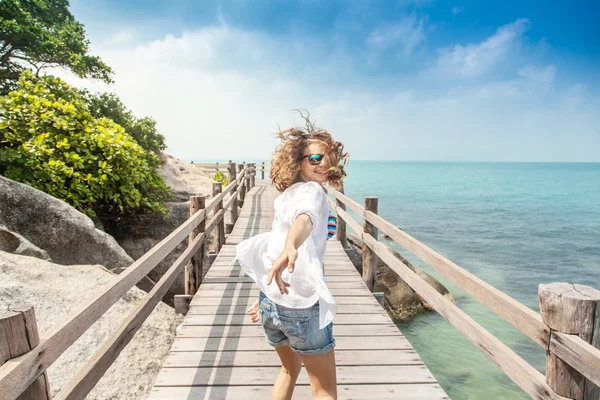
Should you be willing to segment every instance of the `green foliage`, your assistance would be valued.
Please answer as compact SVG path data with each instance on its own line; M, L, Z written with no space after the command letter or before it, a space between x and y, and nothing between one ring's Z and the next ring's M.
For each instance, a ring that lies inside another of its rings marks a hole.
M218 171L213 175L212 179L217 182L221 182L223 186L227 186L229 183L229 179L227 175L220 171Z
M153 118L147 117L137 119L125 106L119 98L114 94L110 93L90 94L84 91L84 96L88 103L88 107L92 116L98 118L105 117L110 119L124 128L126 132L134 138L139 145L146 150L154 153L160 156L160 152L166 149L165 137L156 131L156 122Z
M59 79L49 76L37 78L25 71L18 83L18 90L0 98L0 174L34 187L65 201L88 215L98 215L103 222L115 221L130 213L135 214L166 212L163 202L170 194L162 179L147 160L151 157L158 164L158 156L153 153L149 154L128 135L122 127L107 118L95 118L91 115L81 94Z
M79 76L100 79L106 82L111 82L112 70L97 57L89 55L89 42L85 37L84 26L76 20L69 10L69 0L0 0L0 93L4 94L16 87L16 83L22 71L29 67L33 67L38 74L42 68L57 66L65 67Z

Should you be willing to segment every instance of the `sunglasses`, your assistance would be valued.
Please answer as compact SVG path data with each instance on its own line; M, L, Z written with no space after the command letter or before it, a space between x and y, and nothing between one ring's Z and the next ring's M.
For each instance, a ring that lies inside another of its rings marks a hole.
M320 164L324 157L324 154L308 154L303 156L299 159L301 160L305 158L308 158L308 160L311 165L316 165Z

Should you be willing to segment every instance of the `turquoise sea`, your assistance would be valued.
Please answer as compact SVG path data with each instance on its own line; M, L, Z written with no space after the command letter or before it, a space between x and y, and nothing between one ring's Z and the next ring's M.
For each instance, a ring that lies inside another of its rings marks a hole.
M600 289L600 163L469 163L447 162L379 162L351 160L347 167L346 194L363 205L365 196L379 196L379 214L414 237L490 284L539 313L537 290L540 283L563 282L584 284ZM452 326L436 313L427 313L398 326L452 399L529 399L527 395ZM545 353L542 348L401 247L393 246L412 262L440 280L456 296L459 307L541 372L545 373Z

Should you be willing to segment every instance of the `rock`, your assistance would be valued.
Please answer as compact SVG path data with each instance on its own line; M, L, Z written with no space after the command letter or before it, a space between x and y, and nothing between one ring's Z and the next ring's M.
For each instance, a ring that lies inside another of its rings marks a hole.
M91 217L91 219L93 223L95 228L101 231L105 232L104 226L102 222L96 217Z
M32 304L34 308L39 329L42 334L62 320L86 298L102 287L115 279L115 275L100 265L73 265L67 266L51 263L31 257L11 254L0 251L0 309L5 309L11 304ZM175 315L174 310L160 302L132 340L86 398L90 400L127 399L145 399L150 391L154 381L174 339L176 327L182 322L183 317ZM113 330L118 327L144 296L144 292L134 287L129 291L116 303L48 369L51 390L53 398L61 388L90 357Z
M150 250L189 218L189 202L185 203L167 203L166 205L169 210L169 214L167 218L163 218L159 216L150 220L149 226L137 235L119 239L119 245L130 255L136 260ZM185 239L161 262L148 274L149 278L157 282L172 265L188 246L188 240ZM168 304L173 304L173 298L175 294L184 294L184 275L182 272L177 278L170 290L163 299Z
M395 321L407 320L425 310L436 311L390 268L382 261L378 259L377 272L377 282L375 291L382 291L385 296L385 307ZM393 249L388 247L396 257L427 282L440 293L453 302L456 302L455 297L437 280L425 272L415 267L399 253ZM349 256L355 266L360 265L357 269L362 273L362 240L353 234L348 234L348 240L353 248L353 254L349 254Z
M208 195L212 194L212 185L213 181L209 173L203 168L193 164L184 162L163 152L162 157L162 163L158 171L165 182L172 190L174 195L174 201L180 202L189 201L190 195ZM224 170L225 174L228 171Z
M117 239L121 247L136 260L170 234L189 218L189 199L191 195L197 195L206 196L206 204L210 203L212 196L212 187L214 182L206 170L192 163L187 163L165 153L161 155L162 165L158 171L175 195L176 201L165 204L170 213L166 219L159 216L150 219L147 227L136 234ZM148 276L157 282L172 265L188 246L188 241L184 239ZM169 304L173 304L173 294L184 294L184 274L180 274L169 291L162 300ZM206 251L203 273L206 273L210 264L210 258ZM211 234L205 246L209 249L213 249L214 234ZM230 222L230 211L225 213L225 223Z
M46 251L43 250L34 245L25 238L17 233L12 232L2 225L0 225L0 251L16 254L30 256L45 260L46 261L51 261L51 260Z
M151 220L149 226L137 235L119 239L120 246L126 250L134 259L138 259L175 230L189 218L189 201L180 203L167 203L166 205L169 210L169 214L167 218L157 217ZM148 277L154 281L158 281L184 251L188 246L188 240L185 239L161 262L148 274ZM173 305L173 299L175 294L184 294L185 285L184 274L179 274L170 291L163 296L163 301L169 305ZM205 251L205 258L204 262L203 275L207 273L210 263L209 251ZM204 244L206 248L214 252L214 235L210 234L208 241ZM230 214L228 211L225 215L227 223L230 219ZM210 202L210 198L205 201ZM207 220L210 220L210 214Z
M9 231L18 233L36 246L46 251L54 263L66 265L77 264L101 264L110 269L129 266L133 260L118 244L112 236L95 228L91 219L66 203L30 186L0 176L0 224L5 225Z

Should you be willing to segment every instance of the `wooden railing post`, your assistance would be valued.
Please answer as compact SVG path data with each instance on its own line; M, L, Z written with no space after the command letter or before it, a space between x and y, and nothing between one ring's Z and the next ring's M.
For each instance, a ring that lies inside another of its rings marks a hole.
M202 245L197 254L193 256L190 262L185 269L185 295L194 295L200 286L202 279L203 260L204 250L204 245ZM206 200L204 196L190 196L190 216L192 216L196 213L205 208ZM205 225L206 217L189 236L188 242L191 247L194 238L205 231Z
M265 163L263 160L261 170L261 179L264 180L265 178Z
M238 191L238 205L240 208L243 207L246 189L247 176L245 175L241 181L240 180ZM245 165L243 163L242 165L238 165L238 173L241 173L244 169Z
M347 232L346 223L343 219L338 216L337 218L337 222L336 235L338 240L344 249L347 249L349 246L347 238ZM341 201L336 198L336 206L341 208L342 210L346 211L346 205ZM340 193L344 194L344 189L343 184L340 189Z
M238 211L238 202L237 198L239 190L239 185L231 192L230 196L235 197L232 203L230 213L231 211L231 228L226 228L226 233L231 233L232 230L239 216ZM236 163L230 162L230 168L229 166L230 176L230 183L237 179L237 168Z
M33 306L20 305L11 307L7 310L0 314L0 366L10 359L16 358L28 352L39 344L39 334ZM20 400L51 400L47 371L45 371L17 398Z
M232 160L230 160L229 159L227 168L228 174L228 179L230 183L232 180L231 176L232 178L231 170Z
M247 170L246 178L247 188L246 193L250 190L252 189L252 181L251 177L252 171L251 169L252 165L253 164L249 163L245 166Z
M550 343L546 359L546 382L559 395L578 400L599 400L600 388L594 384L565 362L552 353L554 342L558 339L551 333L555 331L572 335L576 335L596 348L600 348L600 291L588 286L564 283L539 284L538 292L541 316L544 323L549 327L551 332Z
M252 169L250 175L250 183L249 187L252 188L255 186L256 167L256 164L254 163L250 163L249 165Z
M214 234L215 242L215 253L219 253L220 249L225 243L225 233L224 218L222 218L218 224ZM222 182L214 182L212 194L213 194L213 198L222 193ZM213 215L216 215L219 211L223 209L223 202L221 199L217 204L213 211Z
M373 291L375 285L377 272L377 256L363 240L362 252L363 256L362 271L362 277L368 288ZM378 206L378 197L369 196L365 198L365 210L377 214ZM365 219L363 227L363 232L370 235L377 240L378 236L378 229Z

